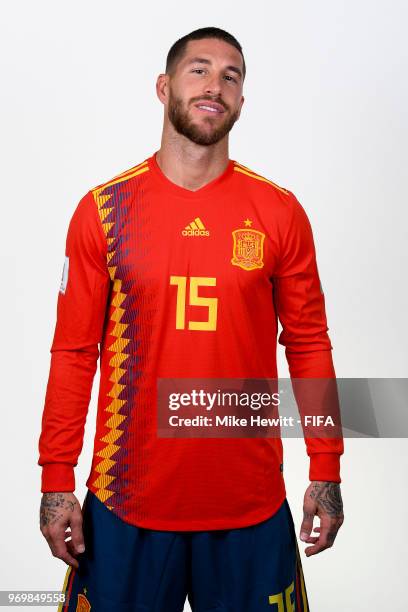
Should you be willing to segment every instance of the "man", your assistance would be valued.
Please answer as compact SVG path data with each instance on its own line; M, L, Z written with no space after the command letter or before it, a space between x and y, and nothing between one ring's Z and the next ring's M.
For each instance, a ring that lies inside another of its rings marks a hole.
M279 341L285 348L292 378L335 378L324 305L309 219L293 193L228 157L228 134L241 113L246 66L239 42L227 32L214 27L197 30L177 41L169 51L165 74L158 75L156 92L165 109L161 148L133 168L90 190L80 201L69 225L39 449L42 474L41 530L54 554L69 564L63 589L67 599L60 610L139 610L181 612L187 595L193 612L213 611L309 610L293 519L285 495L281 438L167 438L157 436L157 383L159 379L276 378L277 317L283 323ZM339 466L344 440L306 438L310 483L305 494L301 539L310 544L305 553L310 556L330 547L343 520ZM85 421L99 353L101 373L93 460L83 510L75 496L74 468L82 447ZM314 516L320 517L319 535L311 536Z

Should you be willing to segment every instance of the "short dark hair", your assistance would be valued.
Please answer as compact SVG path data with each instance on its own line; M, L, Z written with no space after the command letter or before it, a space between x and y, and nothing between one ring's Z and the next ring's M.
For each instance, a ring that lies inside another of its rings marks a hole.
M199 40L209 38L221 39L235 47L241 54L243 62L243 81L246 73L246 67L242 47L236 38L225 30L215 27L205 27L193 31L176 41L169 50L166 61L166 66L165 70L167 74L172 74L175 70L178 63L182 58L185 52L187 45L190 40Z

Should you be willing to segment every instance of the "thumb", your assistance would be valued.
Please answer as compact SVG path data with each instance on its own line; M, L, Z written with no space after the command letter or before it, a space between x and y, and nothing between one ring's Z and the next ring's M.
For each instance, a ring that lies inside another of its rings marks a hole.
M313 523L314 517L316 513L316 507L312 504L305 504L303 508L303 518L300 529L300 539L303 541L308 542L313 528Z
M83 553L85 550L85 546L82 525L83 522L81 513L80 511L74 514L71 518L70 524L71 528L71 538L72 544L74 548L77 553Z

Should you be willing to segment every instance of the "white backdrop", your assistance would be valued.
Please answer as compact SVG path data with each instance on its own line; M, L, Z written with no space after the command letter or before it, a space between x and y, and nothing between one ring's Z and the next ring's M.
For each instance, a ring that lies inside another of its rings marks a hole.
M37 447L68 223L76 204L89 188L142 161L160 146L163 109L155 94L156 75L163 71L167 51L176 39L198 27L219 26L233 33L243 46L248 71L244 87L245 101L241 117L231 132L229 156L295 192L312 222L337 377L407 377L407 195L405 171L407 163L407 4L401 0L338 0L218 2L191 3L73 0L69 2L15 0L1 3L2 30L0 39L1 97L2 249L3 275L1 308L2 334L2 475L0 589L61 589L66 565L52 556L39 530L40 476ZM309 559L302 556L312 612L405 611L407 575L406 551L408 440L346 440L342 468L345 521L333 548ZM303 440L285 440L285 469L289 503L299 529L303 496L307 483L308 465ZM96 379L87 424L85 446L76 472L78 496L82 502L90 466L95 421ZM287 376L283 347L279 347L280 376Z

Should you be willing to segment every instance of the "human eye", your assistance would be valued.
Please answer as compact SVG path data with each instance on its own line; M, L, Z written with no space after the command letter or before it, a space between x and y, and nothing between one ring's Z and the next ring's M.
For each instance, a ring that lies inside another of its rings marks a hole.
M237 80L233 77L230 75L225 75L225 76L227 79L228 80L235 82L237 82Z
M190 72L202 72L200 73L204 72L204 69L200 68L195 68Z

